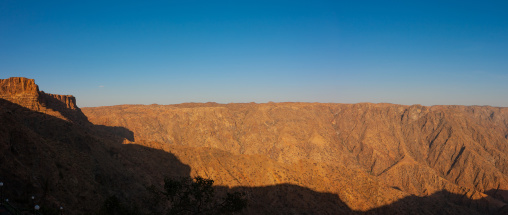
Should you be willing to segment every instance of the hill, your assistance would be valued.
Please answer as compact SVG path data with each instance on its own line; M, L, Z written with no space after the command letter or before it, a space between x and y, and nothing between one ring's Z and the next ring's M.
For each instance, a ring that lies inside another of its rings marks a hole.
M383 104L320 104L298 103L238 104L186 104L165 106L157 105L129 105L79 109L73 96L48 94L40 91L32 78L9 78L0 81L0 181L4 182L4 195L14 204L25 206L32 204L28 197L36 194L36 202L44 208L57 208L62 205L70 214L83 214L93 212L110 196L117 196L121 201L140 208L142 213L150 214L146 185L162 186L164 176L202 176L215 180L219 192L242 191L247 193L249 207L243 212L249 214L306 214L310 213L331 214L434 214L438 213L463 214L506 213L507 167L508 109L489 107L439 106L430 107Z
M277 172L265 167L259 168L259 161L242 167L241 162L232 160L225 165L214 167L210 161L201 162L190 155L171 151L181 160L190 166L194 173L216 179L224 186L269 186L281 183L290 183L322 192L336 193L351 209L363 211L374 209L411 195L423 197L442 191L466 196L471 200L485 198L491 200L483 206L504 205L508 199L504 190L508 189L507 149L508 143L508 108L469 106L436 106L428 107L417 105L409 106L389 104L329 104L307 103L229 104L205 104L157 105L126 105L82 109L92 123L103 125L125 127L134 133L132 141L139 144L169 151L172 146L204 147L228 152L240 158L255 156L267 161L272 161L291 171ZM256 176L257 171L272 172L274 176Z

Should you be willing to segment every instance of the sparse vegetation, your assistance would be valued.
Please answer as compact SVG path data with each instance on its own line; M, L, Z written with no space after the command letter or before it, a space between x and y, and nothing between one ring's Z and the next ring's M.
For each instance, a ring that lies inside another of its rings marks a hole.
M151 193L153 193L152 205L152 209L163 214L231 214L243 210L247 205L247 201L244 194L239 192L228 193L223 197L216 197L212 179L206 179L198 176L199 177L192 178L188 177L174 178L165 177L163 190L159 190L154 185L148 188Z

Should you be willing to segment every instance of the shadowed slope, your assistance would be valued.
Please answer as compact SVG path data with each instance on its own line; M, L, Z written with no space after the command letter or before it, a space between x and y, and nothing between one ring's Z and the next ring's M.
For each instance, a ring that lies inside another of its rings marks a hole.
M96 131L95 126L89 127L30 110L13 103L0 99L0 123L7 126L0 126L0 152L2 156L0 169L2 174L1 179L5 185L5 196L10 199L11 204L24 208L30 208L29 196L36 195L36 203L45 208L57 208L63 205L68 213L81 214L97 210L99 205L112 194L142 209L147 202L142 201L149 195L144 186L162 183L163 177L191 176L191 172L189 166L180 162L174 155L163 151L133 144L121 144L122 137L107 132L123 131L117 128L107 129L100 125ZM326 211L331 212L340 209L346 212L352 211L339 199L338 195L321 193L295 185L277 185L266 188L259 188L254 187L257 182L254 177L253 188L236 188L249 190L250 206L246 213L270 212L283 213L312 213ZM201 148L176 147L172 151L190 155L190 159L197 158L201 161L208 162L214 160L227 166L236 163L232 160L238 159L225 151ZM273 174L272 170L259 168L249 170L254 172ZM215 167L218 172L232 170L229 168ZM245 161L251 165L259 160L251 160L247 158ZM214 164L204 168L213 172ZM225 192L230 189L218 187ZM202 173L203 169L194 171ZM278 165L274 162L267 165ZM148 215L151 211L145 211Z
M1 179L4 183L4 196L9 198L12 204L28 205L29 196L36 195L37 203L56 208L62 205L69 211L75 213L95 210L99 203L111 195L117 195L123 199L133 199L145 194L145 185L163 180L164 175L184 176L190 173L189 167L181 163L172 155L162 151L137 145L122 145L122 138L105 133L100 130L95 130L93 126L86 126L74 123L42 113L33 111L4 100L0 99L0 143L0 165Z

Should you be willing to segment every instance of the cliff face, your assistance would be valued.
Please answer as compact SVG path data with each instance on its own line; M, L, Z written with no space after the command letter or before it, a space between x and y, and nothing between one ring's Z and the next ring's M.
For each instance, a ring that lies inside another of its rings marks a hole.
M29 79L22 77L12 77L7 79L0 79L0 98L27 108L31 110L42 112L60 118L80 123L84 123L87 122L86 118L77 106L75 97L71 95L62 95L45 93L44 91L39 91L39 87L35 83L34 79Z
M20 77L12 77L8 79L0 79L0 98L4 99L28 108L30 109L37 110L39 109L40 102L39 89L35 83L33 79L29 79Z
M51 100L55 100L57 103L53 105L60 105L65 109L69 109L74 110L79 109L76 104L76 100L74 96L70 95L62 95L45 93L42 91L41 93L45 99L43 100L45 104L51 103Z

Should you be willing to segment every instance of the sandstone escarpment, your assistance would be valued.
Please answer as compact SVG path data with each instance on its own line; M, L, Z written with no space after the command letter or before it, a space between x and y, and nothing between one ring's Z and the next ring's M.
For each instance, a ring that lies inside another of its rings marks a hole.
M6 79L0 79L0 98L27 108L36 111L44 113L78 123L86 123L87 119L76 104L76 100L74 96L70 95L62 95L46 93L43 91L39 91L39 87L35 83L34 79L29 79L21 77L13 77Z
M77 105L76 104L76 100L74 96L70 95L62 95L45 93L42 90L41 93L42 94L44 99L43 100L45 104L51 103L53 103L48 106L61 106L62 109L69 109L74 110L78 109Z
M34 79L30 79L19 77L13 77L6 79L0 79L0 98L15 103L33 110L39 110L40 108L41 101L39 93L39 88L35 83Z

